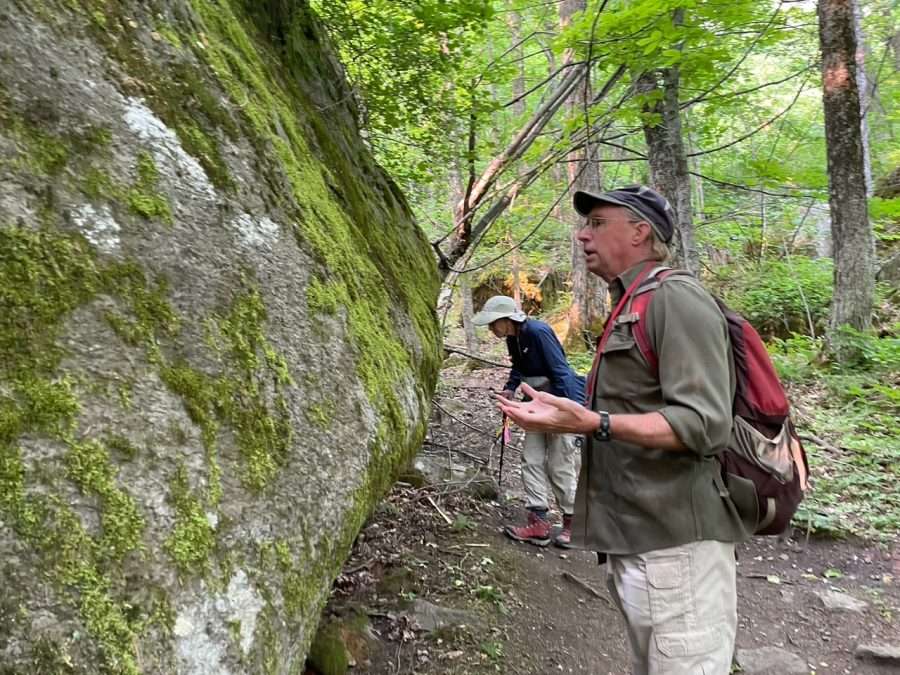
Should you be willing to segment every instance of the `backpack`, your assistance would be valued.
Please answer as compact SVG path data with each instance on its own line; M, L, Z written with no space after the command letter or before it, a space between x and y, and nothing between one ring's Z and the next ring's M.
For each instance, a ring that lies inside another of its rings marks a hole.
M751 534L764 535L781 534L786 530L808 486L808 465L806 454L790 416L790 407L784 390L761 337L747 320L714 295L715 301L726 320L735 371L736 387L733 402L734 425L730 443L717 457L722 469L716 480L720 493ZM636 344L653 372L658 372L658 359L647 336L645 316L655 291L665 279L678 275L694 276L686 271L656 266L635 288L629 300L628 312L637 316L632 331Z

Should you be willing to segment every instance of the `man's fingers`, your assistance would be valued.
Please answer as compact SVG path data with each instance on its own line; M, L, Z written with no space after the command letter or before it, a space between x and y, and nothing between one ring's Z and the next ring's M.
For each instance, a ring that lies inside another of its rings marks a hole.
M529 385L523 382L521 386L522 391L530 397L536 399L538 392Z

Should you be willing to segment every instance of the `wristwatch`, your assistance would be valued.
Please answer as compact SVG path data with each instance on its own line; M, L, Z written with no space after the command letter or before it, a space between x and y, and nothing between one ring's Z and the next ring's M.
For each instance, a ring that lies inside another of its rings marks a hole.
M610 416L608 412L604 411L596 411L600 417L599 427L592 433L594 441L607 442L611 440L610 423Z

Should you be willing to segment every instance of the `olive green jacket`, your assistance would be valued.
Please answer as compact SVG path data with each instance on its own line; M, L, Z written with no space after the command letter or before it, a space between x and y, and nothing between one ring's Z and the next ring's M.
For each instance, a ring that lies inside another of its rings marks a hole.
M745 538L744 528L714 482L721 468L714 455L726 446L731 434L735 378L725 319L710 295L693 276L673 275L655 290L645 317L646 334L659 360L659 374L652 373L632 335L632 322L617 322L603 350L591 409L619 413L637 414L659 411L689 451L652 450L618 440L600 442L586 438L576 496L573 543L600 552L625 555L657 550L700 540L739 541ZM612 299L615 304L643 268L643 263L624 272L609 285Z

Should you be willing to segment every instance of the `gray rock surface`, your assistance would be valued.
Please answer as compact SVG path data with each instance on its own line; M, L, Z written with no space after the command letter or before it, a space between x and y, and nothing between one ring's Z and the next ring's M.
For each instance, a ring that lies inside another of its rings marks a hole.
M793 653L777 647L764 647L752 649L738 649L736 659L742 673L750 675L781 675L806 674L810 671L804 659Z
M0 663L16 672L217 673L298 672L332 581L366 515L421 443L440 356L434 305L439 282L431 253L397 188L375 163L360 138L349 88L305 2L176 0L97 2L86 0L0 3L0 585Z
M471 626L477 623L477 616L471 612L449 608L445 608L421 599L417 599L408 613L409 618L421 629L428 632L432 632L443 628L466 625Z
M829 589L821 591L815 591L815 594L819 597L826 609L834 611L841 611L864 612L868 606L868 603L857 599L849 594Z
M900 667L900 644L860 644L854 651L855 658L866 661L870 661L882 664Z

